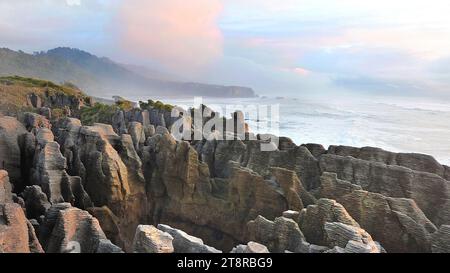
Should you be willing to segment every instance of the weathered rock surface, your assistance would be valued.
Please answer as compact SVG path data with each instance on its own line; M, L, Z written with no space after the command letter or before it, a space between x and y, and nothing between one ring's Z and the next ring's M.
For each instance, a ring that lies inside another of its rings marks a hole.
M284 253L286 250L292 252L298 252L303 242L306 242L303 234L299 228L296 222L291 219L280 217L276 218L275 221L271 221L259 215L255 220L248 222L249 240L263 244L268 248L270 252L280 253Z
M313 244L326 246L330 245L325 227L326 222L337 222L358 228L361 226L350 216L342 205L333 200L327 199L319 199L316 205L311 205L301 211L298 222L300 228L308 242Z
M368 161L346 157L326 154L321 156L320 161L320 167L323 172L327 172L336 173L339 179L345 180L361 186L365 190L396 198L408 198L413 199L429 219L437 226L450 223L450 182L435 174L416 171L403 167Z
M340 252L345 253L380 253L385 251L378 243L373 241L371 236L364 230L356 226L348 225L338 222L323 222L318 218L317 223L318 229L322 232L324 237L321 241L322 245L312 244L307 241L296 222L291 219L280 217L276 218L275 221L270 221L259 215L256 219L248 223L249 235L250 239L266 245L271 252L283 253L287 252L306 253ZM324 226L319 226L322 222Z
M433 253L450 253L450 226L448 225L442 225L437 232L431 235L431 249Z
M22 184L22 179L21 164L22 160L21 151L20 145L22 136L26 134L26 130L24 126L16 119L12 117L0 116L0 169L6 170L9 174L10 180L13 185L18 185Z
M34 231L35 227L43 246L51 252L120 252L121 248L131 252L219 252L215 247L227 252L242 253L286 252L320 253L324 252L357 253L390 252L448 252L450 216L450 167L442 165L428 155L393 153L379 149L332 146L327 150L319 144L296 145L289 138L258 134L257 140L246 140L250 135L242 113L234 113L230 119L224 119L231 129L227 132L216 131L206 140L188 142L178 141L167 131L179 118L171 117L168 110L151 108L144 110L117 111L111 118L112 125L98 124L83 127L79 120L71 118L50 121L43 116L27 112L23 117L24 126L14 118L0 117L0 168L10 172L11 184L5 171L0 171L0 203L3 213L0 218L0 246L9 251L42 252ZM30 97L30 103L44 107L72 102L56 97L39 101ZM211 115L199 121L202 125L221 118L205 106L190 112L209 111ZM266 137L274 137L281 145L272 151L261 151L261 147L269 143ZM188 116L187 126L196 131L194 120ZM234 140L221 141L213 137L232 136ZM13 237L20 242L15 247L5 235ZM50 118L51 108L39 108ZM1 217L15 219L16 223L3 221ZM12 229L18 229L18 234L10 235ZM79 248L72 241L81 240ZM24 211L31 220L25 218Z
M261 151L261 145L265 142L261 141L242 141L238 140L232 141L225 141L209 140L197 144L196 149L200 155L201 159L208 164L209 168L214 176L225 178L229 175L228 164L229 160L237 162L242 166L250 169L265 177L270 175L269 167L279 167L294 171L304 185L306 190L310 190L318 187L320 172L317 160L306 147L300 146L292 147L286 150L265 151Z
M125 249L130 249L136 228L141 223L146 223L148 215L145 186L145 182L142 171L142 163L135 149L130 135L118 136L110 125L98 124L91 126L80 126L76 120L67 120L58 138L62 146L63 153L72 161L69 163L72 174L81 177L86 190L96 207L107 206L119 221L121 236L125 241Z
M179 253L221 253L221 251L209 246L205 245L201 239L193 236L189 235L183 231L175 229L167 225L158 224L158 229L172 236L174 241L172 241L174 252Z
M3 170L0 170L0 204L11 203L12 203L12 187L9 181L9 177L7 172Z
M328 173L324 173L321 179L320 197L331 198L343 205L354 220L363 228L372 235L375 240L379 242L389 252L430 252L430 246L429 236L437 230L434 224L429 220L412 199L397 198L387 197L378 193L374 193L365 191L359 186L337 178L336 174Z
M120 229L120 219L106 206L101 207L91 207L86 210L97 219L98 219L101 227L108 239L112 240L118 247L125 248L125 242L127 238L123 238L123 234Z
M309 143L307 144L303 144L302 146L306 147L311 153L314 157L318 158L323 154L327 153L327 150L322 146L324 145L318 144Z
M36 185L32 186L29 186L24 190L23 195L24 197L27 216L30 219L39 219L40 216L45 214L51 206L50 201L49 203L45 193L43 193L40 187Z
M250 242L246 245L239 245L232 249L231 253L247 253L245 254L252 253L269 253L269 251L266 246L263 245L255 242Z
M47 244L45 247L46 251L50 253L65 253L69 252L74 253L95 253L102 252L109 250L112 252L121 252L120 248L114 245L107 239L99 225L98 221L87 212L76 208L69 207L63 210L58 211L55 223Z
M284 212L283 212L282 216L286 218L292 219L293 220L298 223L300 219L300 212L298 211L289 210Z
M146 137L142 124L138 122L132 122L129 124L128 131L131 137L136 151L138 151L143 147L145 143Z
M8 203L4 204L0 204L0 252L7 253L39 253L43 251L37 239L33 228L26 218L22 209L18 204L12 203Z
M42 248L35 234L34 228L27 219L21 206L12 202L12 195L10 190L8 174L4 171L0 169L0 253L38 253L43 252Z
M138 253L174 253L174 248L172 244L173 238L169 233L161 231L153 226L139 225L136 230L136 233L133 244L133 252Z
M51 124L49 120L44 116L34 113L32 113L28 112L23 114L23 116L22 121L28 131L32 132L31 131L43 128L51 129Z
M417 171L436 174L442 177L445 177L445 167L437 162L432 156L414 153L393 153L379 148L369 147L358 148L345 146L330 146L327 153L342 156L349 156L363 160L382 163L388 165L395 165L405 167Z
M40 186L48 198L51 203L69 202L74 204L83 209L92 206L90 198L84 190L80 177L68 176L66 159L61 153L59 144L55 142L53 134L49 129L42 128L37 130L36 137L37 144L35 152L36 153L34 161L33 184Z
M227 178L211 178L208 165L200 161L197 153L187 142L178 142L169 134L159 132L148 140L143 153L143 167L147 183L149 198L155 223L165 223L184 230L189 233L205 239L208 244L219 246L228 252L239 241L245 241L245 224L259 215L273 219L289 209L299 211L306 205L313 203L315 199L304 189L303 185L294 172L279 168L270 168L265 172L270 174L267 179L247 168L242 168L239 163L227 162L229 174ZM216 235L220 234L221 238Z
M369 234L364 230L360 228L342 223L339 222L331 223L326 222L324 226L329 246L334 248L337 247L343 249L343 253L380 253L384 252L380 245L374 242Z

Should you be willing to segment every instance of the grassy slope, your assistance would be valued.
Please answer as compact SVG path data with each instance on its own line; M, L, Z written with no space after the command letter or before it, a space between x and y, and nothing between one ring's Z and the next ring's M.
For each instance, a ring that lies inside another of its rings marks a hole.
M87 97L81 91L72 86L58 85L52 82L48 81L31 78L27 78L15 76L10 76L6 77L0 77L0 112L17 112L27 107L27 95L33 93L44 98L46 93L52 94L61 93L71 96L80 97Z

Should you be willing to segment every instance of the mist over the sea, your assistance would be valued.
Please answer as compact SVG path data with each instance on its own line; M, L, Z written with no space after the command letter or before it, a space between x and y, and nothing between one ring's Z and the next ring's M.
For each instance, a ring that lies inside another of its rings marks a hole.
M285 97L281 98L229 99L203 98L203 103L214 108L227 106L239 111L249 105L279 105L280 114L279 129L279 135L291 138L296 144L315 143L323 144L326 149L330 145L345 145L359 147L369 146L376 147L395 152L419 153L430 154L443 164L450 164L450 104L443 102L413 98L407 99L385 98L328 100L316 100ZM186 99L168 99L160 98L165 102L178 105L193 106L194 98ZM248 122L252 131L256 133L273 133L258 129L258 121L250 118Z

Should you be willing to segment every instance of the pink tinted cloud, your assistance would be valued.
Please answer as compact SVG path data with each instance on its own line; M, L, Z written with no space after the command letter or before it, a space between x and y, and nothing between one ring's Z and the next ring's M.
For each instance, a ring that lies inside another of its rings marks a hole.
M301 76L306 76L310 74L312 72L304 68L299 67L295 67L297 68L292 69L293 72Z
M136 56L157 62L169 69L178 72L188 73L202 69L222 55L223 37L217 24L217 20L222 10L221 0L128 0L123 2L119 10L117 26L119 33L120 44L126 51Z

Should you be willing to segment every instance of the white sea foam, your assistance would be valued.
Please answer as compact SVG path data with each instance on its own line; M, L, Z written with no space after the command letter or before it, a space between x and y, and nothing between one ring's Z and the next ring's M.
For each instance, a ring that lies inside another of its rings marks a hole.
M328 147L328 145L346 145L359 147L370 146L378 147L395 152L410 152L423 153L432 155L443 164L450 164L450 104L417 100L400 100L390 99L342 101L315 101L289 98L281 99L212 99L204 99L204 105L239 105L244 106L254 104L262 104L267 105L280 104L280 113L279 134L290 138L298 144L309 143L318 143ZM162 99L168 103L183 105L192 105L194 99ZM258 133L272 133L268 132L258 131L258 120L247 120L252 130Z

